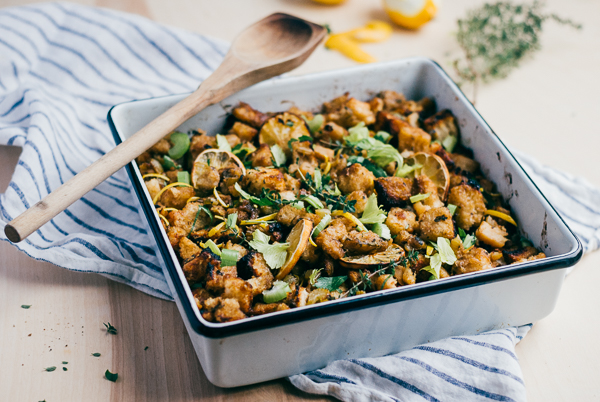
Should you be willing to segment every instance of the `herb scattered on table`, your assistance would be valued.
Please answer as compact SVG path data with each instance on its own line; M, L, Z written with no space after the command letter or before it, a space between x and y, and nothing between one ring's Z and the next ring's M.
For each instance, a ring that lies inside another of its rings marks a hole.
M108 370L106 370L105 374L105 378L108 380L112 382L116 382L118 378L118 373L112 373Z
M555 14L543 14L543 3L536 0L531 4L513 4L509 2L499 2L485 4L481 7L470 10L465 18L457 21L458 25L457 40L463 53L462 57L453 60L453 65L456 73L463 83L471 83L473 87L472 103L476 102L477 94L480 83L504 78L517 67L523 59L541 48L540 37L544 22L551 20L580 30L582 26L568 19L564 19Z
M63 362L61 363L65 365L69 363L67 361L63 361Z
M25 309L29 309L32 305L21 305L21 308Z
M147 345L144 349L144 351L148 350L149 347Z
M69 370L65 367L63 367L63 371L67 371Z
M92 356L96 357L100 357L102 355L99 353L92 353Z
M117 335L117 329L108 322L108 325L107 323L103 323L103 324L107 329L107 333L115 335Z
M52 367L48 367L44 369L47 372L51 372L56 370L56 366L50 366Z

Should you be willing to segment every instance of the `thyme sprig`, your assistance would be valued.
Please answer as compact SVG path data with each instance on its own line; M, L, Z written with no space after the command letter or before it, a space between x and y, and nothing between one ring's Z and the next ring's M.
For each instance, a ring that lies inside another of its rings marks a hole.
M472 102L475 104L480 83L504 78L517 67L524 58L534 53L541 48L540 37L544 23L549 20L578 29L583 27L569 19L564 19L555 14L543 14L543 3L536 0L531 4L514 4L510 2L499 2L485 4L481 7L470 10L465 19L458 19L458 30L456 37L463 54L452 62L456 73L463 83L467 82L473 84L473 91Z
M305 176L299 169L298 171L301 177L301 181L306 185L313 195L325 201L325 205L330 206L332 210L341 210L344 212L355 212L355 208L356 200L347 200L346 196L339 194L335 194L335 191L331 189L331 186L325 185L320 189L316 188L318 187L315 183L313 178L308 172ZM330 179L322 181L327 183ZM326 178L330 176L325 176Z
M341 295L341 298L355 295L361 285L364 285L362 290L366 291L370 287L372 287L372 283L371 278L382 273L389 275L394 275L396 267L401 265L406 268L407 264L417 262L419 253L415 250L410 250L407 257L403 257L398 261L392 263L384 267L380 267L372 273L366 274L362 271L360 271L361 276L361 280L356 283L349 289Z

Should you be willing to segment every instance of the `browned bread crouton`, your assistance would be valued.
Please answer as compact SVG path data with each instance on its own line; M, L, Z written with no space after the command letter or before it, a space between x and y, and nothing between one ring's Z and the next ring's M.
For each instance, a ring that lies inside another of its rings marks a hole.
M507 238L508 234L504 226L499 225L494 219L488 216L487 219L482 222L476 232L476 236L478 240L482 242L495 248L502 248L508 240Z
M260 195L261 191L263 188L279 192L286 190L286 185L283 173L279 170L275 169L263 168L262 168L248 170L246 175L242 180L242 186L250 193L254 195Z
M483 196L480 191L466 184L462 184L452 188L448 198L448 203L457 206L456 215L456 220L459 227L468 231L473 227L479 225L483 218L486 208Z
M421 238L428 241L436 242L438 237L442 237L452 239L455 237L455 232L450 211L445 207L441 207L437 208L433 208L423 213L420 218L419 223L419 230Z
M406 230L409 233L413 233L419 226L418 222L417 222L415 213L411 211L396 207L390 210L386 219L385 223L388 227L393 235L397 235Z
M413 180L408 178L392 177L385 177L383 178L378 178L374 183L374 187L377 193L378 198L378 202L388 208L406 206L412 194Z
M230 132L238 136L242 142L248 142L253 141L257 134L258 134L258 130L246 124L239 122L235 122L230 130Z
M236 299L228 298L222 298L220 304L213 310L214 320L217 322L228 322L242 319L247 317L242 311L239 303Z
M235 118L240 121L258 130L269 117L265 114L260 112L254 109L247 104L242 102L241 101L239 106L233 109L232 113Z
M331 224L321 231L315 240L316 244L323 249L323 251L334 259L339 259L345 257L345 252L343 248L343 243L348 235L346 227L342 219L333 219Z
M457 275L472 272L493 268L490 257L487 251L478 247L472 247L468 250L460 249L457 254L457 260L453 266L453 273Z
M364 231L360 232L356 231L351 231L343 242L344 248L349 255L357 255L372 254L386 250L391 243L391 241L386 241L373 232L371 231Z
M374 186L375 175L366 168L358 163L355 163L344 168L338 176L338 186L342 193L349 194L355 191L362 191L366 194L372 193Z
M529 261L539 259L546 258L545 254L538 252L538 250L530 246L522 248L515 248L503 251L504 258L509 264Z

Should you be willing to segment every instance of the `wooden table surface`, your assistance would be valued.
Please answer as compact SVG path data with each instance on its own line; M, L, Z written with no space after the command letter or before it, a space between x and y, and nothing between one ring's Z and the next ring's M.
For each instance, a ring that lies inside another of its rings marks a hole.
M0 242L0 401L118 401L323 400L300 392L283 380L229 390L212 386L203 374L174 303L159 300L98 275L70 272L47 263L35 261L20 253L6 242ZM478 109L505 142L536 157L543 163L583 177L600 188L600 170L597 166L600 137L596 120L600 106L600 51L600 2L592 0L549 0L546 8L584 24L584 29L578 32L549 22L542 38L543 49L507 79L482 87L477 104ZM600 280L600 252L585 257L566 281L557 305L552 314L535 325L528 336L517 347L530 401L591 400L600 398L596 380L600 362L600 344L595 337L600 329L600 317L595 308L599 299L595 283ZM306 0L98 0L77 0L83 4L104 6L137 13L163 23L229 40L244 26L274 11L285 11L322 23L329 23L335 32L352 28L372 19L386 19L378 0L350 0L342 7L319 6ZM416 55L430 56L447 69L457 46L451 34L455 29L455 21L470 7L484 2L478 0L454 0L445 2L438 18L419 32L396 30L389 41L364 47L382 61ZM321 49L293 74L326 70L354 65L337 53ZM0 193L6 189L19 154L19 148L0 147ZM113 384L102 377L106 369L119 373L119 381ZM119 331L117 337L104 332L103 322L111 322ZM0 0L0 7L30 3L10 0ZM49 373L42 370L56 365L58 370ZM21 309L22 304L32 305L31 309Z

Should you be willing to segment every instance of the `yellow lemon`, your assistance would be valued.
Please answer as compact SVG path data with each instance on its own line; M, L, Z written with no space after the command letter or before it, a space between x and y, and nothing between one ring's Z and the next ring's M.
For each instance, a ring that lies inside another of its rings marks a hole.
M347 0L313 0L313 1L321 4L332 5L336 5L344 3Z
M432 19L437 12L439 5L439 0L383 0L384 6L385 9L392 21L405 28L412 29L417 29Z

